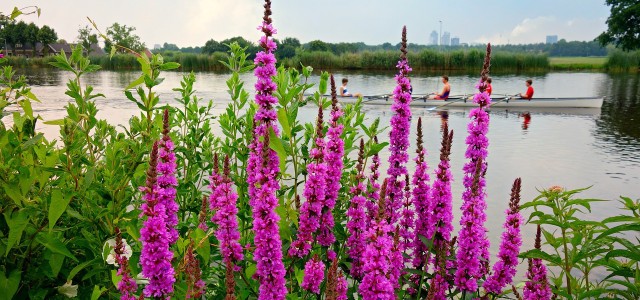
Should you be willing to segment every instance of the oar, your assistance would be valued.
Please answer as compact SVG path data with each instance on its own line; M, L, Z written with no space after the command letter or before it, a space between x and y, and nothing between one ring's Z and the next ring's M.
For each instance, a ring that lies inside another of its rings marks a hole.
M512 95L514 96L509 95L505 95L505 97L498 101L494 102L489 105L489 108L492 108L490 107L499 103L506 102L516 97L518 95Z
M438 106L427 109L428 111L432 111L440 108L445 107L454 103L461 102L461 101L465 101L467 100L466 97L463 97L459 99L454 101L451 101L443 105Z

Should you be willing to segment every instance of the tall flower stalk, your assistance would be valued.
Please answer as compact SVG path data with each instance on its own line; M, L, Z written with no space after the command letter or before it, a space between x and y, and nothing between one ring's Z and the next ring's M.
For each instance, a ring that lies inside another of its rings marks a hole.
M348 236L346 244L347 248L347 252L352 261L352 265L350 271L352 276L357 279L362 279L362 263L361 256L365 249L366 243L364 234L367 227L367 217L365 211L365 204L367 200L364 196L365 189L363 180L364 180L363 166L364 160L364 142L361 138L358 157L358 161L356 166L357 174L355 180L355 186L351 187L349 194L353 196L350 203L350 206L347 211L347 224Z
M523 292L523 300L548 300L552 298L552 294L547 277L547 271L546 267L542 261L542 259L536 258L532 259L528 259L529 267L526 275L527 279ZM541 249L541 228L538 224L535 242L535 249Z
M486 90L490 65L491 47L487 44L487 50L480 81L476 87L480 91L474 95L474 102L480 106L470 112L471 121L468 126L468 135L466 139L467 149L465 155L468 160L463 169L465 173L463 181L465 188L462 196L463 202L461 209L462 215L460 222L461 227L459 233L459 246L457 254L458 269L456 270L455 283L461 291L470 292L477 290L477 281L488 272L489 250L489 242L485 225L486 220L485 181L486 163L480 163L486 161L488 144L487 134L489 127L489 116L485 109L492 102Z
M406 166L408 159L409 136L411 117L411 111L409 106L411 101L411 85L408 76L409 72L412 70L408 63L407 54L406 25L402 30L401 53L400 59L397 65L398 73L395 77L397 85L393 92L394 96L394 102L391 108L394 113L391 119L390 144L389 147L390 154L389 161L389 166L387 173L389 180L389 185L387 188L388 203L387 214L390 219L390 224L393 225L399 220L403 199L404 180L400 179L408 174ZM403 228L402 230L409 230L409 228Z
M383 182L379 203L377 217L371 224L367 232L367 247L362 255L364 276L359 288L359 292L364 300L389 300L396 299L394 292L394 286L390 279L391 266L390 261L392 252L394 245L392 236L390 235L391 227L387 222L386 209L386 191L387 181Z
M425 159L426 151L423 147L422 120L419 117L417 127L417 157L415 158L416 168L413 177L413 204L416 216L413 240L413 266L418 269L422 269L427 263L428 248L422 240L428 238L428 230L431 213L429 202L430 197L429 193L430 191L428 170L428 166Z
M257 28L265 34L260 39L259 43L263 50L257 53L254 62L256 67L254 73L257 78L255 99L258 109L255 116L254 139L250 146L250 154L247 165L250 202L252 208L255 251L253 255L256 262L256 278L260 281L259 300L284 299L287 292L285 284L285 269L282 259L282 242L280 237L278 224L280 219L275 210L278 205L276 191L280 188L277 178L279 171L279 159L276 152L269 148L270 134L277 135L278 129L275 124L277 116L273 107L277 102L277 98L272 95L277 86L271 79L276 73L274 52L277 46L271 36L276 32L271 23L271 0L266 0L264 5L265 11L262 25Z
M142 246L140 261L142 269L142 274L150 280L143 291L145 297L168 297L173 291L173 284L175 281L175 272L171 263L173 256L173 252L169 249L170 245L170 234L167 230L166 215L166 209L164 203L159 201L157 179L158 149L158 142L155 142L151 151L149 167L147 174L146 185L140 189L144 192L143 200L145 200L141 208L142 212L141 216L145 217L140 233L140 239Z
M306 199L301 208L299 220L299 225L297 237L292 243L289 249L289 255L301 258L305 256L310 252L314 242L314 236L320 228L323 205L326 193L327 171L327 166L324 162L324 147L325 149L323 134L323 116L322 105L318 110L318 116L316 124L316 130L315 145L309 153L311 161L307 166L307 172L308 174L303 193Z
M163 116L163 125L162 138L159 144L157 169L158 175L157 179L158 193L158 201L164 205L165 209L165 222L167 227L167 231L169 235L169 243L174 244L178 238L178 233L176 227L178 223L178 218L177 214L179 207L176 201L176 187L178 184L176 176L176 159L174 151L174 144L169 135L170 130L169 117L169 111L165 108Z
M135 280L132 276L131 272L129 268L129 263L128 259L125 254L125 245L123 241L120 229L117 227L115 228L116 238L116 242L114 251L116 260L119 266L117 273L117 275L121 277L121 279L117 286L121 294L121 300L132 300L136 299L135 295L134 295L137 290L137 285Z
M341 137L343 132L344 126L338 122L343 113L338 104L335 81L332 74L330 80L331 84L332 104L331 117L329 123L329 128L327 134L327 141L325 151L325 160L327 168L326 175L326 193L322 213L319 234L317 238L319 244L323 246L328 246L335 242L335 237L333 233L334 221L333 212L338 196L341 185L340 182L343 170L344 142Z
M453 136L453 131L448 131L448 125L445 123L443 127L442 148L441 146L440 162L435 171L436 176L431 191L431 205L430 209L432 213L429 220L430 225L427 229L427 235L433 242L433 246L437 254L434 270L434 275L431 281L429 295L435 297L431 299L444 299L445 293L449 286L446 276L447 270L446 258L449 253L449 245L453 228L452 221L453 217L452 208L451 177L449 158Z
M521 184L521 179L517 178L513 184L509 208L505 213L507 217L504 224L504 231L501 238L500 250L498 256L499 260L494 264L492 273L483 284L484 289L489 293L500 294L506 285L511 283L517 271L518 257L522 243L521 230L522 218L519 212L519 207Z
M199 261L196 257L194 253L194 245L192 241L187 248L184 259L184 269L186 277L187 289L187 299L195 299L199 298L203 295L205 286L205 282L201 278L202 274Z
M379 181L380 173L380 158L378 152L372 156L372 163L370 167L369 186L370 189L367 192L367 196L368 200L366 203L367 212L368 216L367 221L367 225L376 218L378 210L378 203L380 195L380 185ZM377 136L374 136L374 143L378 144Z
M301 287L306 290L316 294L320 294L320 286L324 278L324 274L325 266L323 262L319 260L318 256L316 255L305 264L303 281L302 282Z
M217 227L215 235L219 242L220 252L226 265L229 262L235 263L243 259L242 247L239 242L240 238L240 234L238 228L238 222L237 218L238 210L237 206L238 194L233 188L233 183L230 177L230 158L226 156L224 162L223 174L217 174L218 180L214 183L218 186L213 186L214 182L212 180L211 190L212 188L211 202L215 213L211 220ZM217 161L214 163L217 165Z

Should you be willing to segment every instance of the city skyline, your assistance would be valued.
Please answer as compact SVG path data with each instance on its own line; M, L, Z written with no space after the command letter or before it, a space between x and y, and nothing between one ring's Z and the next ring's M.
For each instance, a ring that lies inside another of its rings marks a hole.
M564 39L585 41L592 40L606 29L606 20L609 15L609 8L601 1L588 1L570 0L562 1L540 0L534 5L517 2L505 2L498 0L486 0L482 4L469 0L460 0L453 14L451 7L436 1L405 0L400 3L376 1L370 2L358 0L349 2L329 0L322 3L287 0L273 2L274 27L278 28L277 38L294 37L304 43L314 40L329 42L362 42L372 45L398 42L402 26L407 25L409 43L426 44L431 43L430 30L435 29L450 32L452 37L458 37L461 42L473 44L490 42L496 44L544 43L546 36L552 34ZM114 0L110 2L70 0L63 5L53 2L37 3L42 10L42 14L39 18L34 15L19 17L26 22L33 22L40 26L48 25L55 29L60 38L71 42L75 40L79 28L89 25L87 17L95 21L103 32L115 22L136 28L135 32L148 47L166 42L176 44L181 47L202 46L209 39L221 40L239 35L255 42L260 37L255 29L261 18L261 7L249 0L196 0L188 2L161 0L154 1L144 0L136 1ZM15 6L22 7L33 5L33 1L17 0L0 5L0 10L7 15ZM477 13L489 8L493 17L486 17Z

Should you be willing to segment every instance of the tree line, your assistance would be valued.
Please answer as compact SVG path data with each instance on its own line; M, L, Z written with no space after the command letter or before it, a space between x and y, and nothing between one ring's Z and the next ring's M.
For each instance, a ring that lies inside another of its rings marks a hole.
M16 45L24 45L28 44L32 45L32 50L35 55L35 44L39 42L45 45L56 42L58 38L57 34L54 29L46 25L40 27L33 23L28 24L23 21L17 22L2 20L0 23L1 30L0 31L0 38L3 42L0 47L4 48L9 45L15 50Z

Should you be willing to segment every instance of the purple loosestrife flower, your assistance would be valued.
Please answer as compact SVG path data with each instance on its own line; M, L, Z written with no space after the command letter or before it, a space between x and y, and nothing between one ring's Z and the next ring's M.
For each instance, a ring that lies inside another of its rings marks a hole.
M316 130L315 145L310 152L311 163L307 164L307 172L308 174L303 193L307 201L302 204L299 220L299 225L297 239L293 241L289 250L289 255L301 258L307 255L310 251L313 245L314 239L314 234L320 229L320 218L322 214L323 203L325 198L326 178L327 167L323 160L324 149L323 128L323 120L322 107L319 107Z
M141 216L145 217L143 225L140 232L140 240L142 244L142 249L140 258L140 262L142 269L142 274L149 279L149 284L144 288L144 297L166 297L173 292L173 284L175 281L175 272L171 264L173 257L173 252L169 249L170 245L169 239L171 235L167 232L166 215L166 210L163 202L159 201L157 178L158 150L158 142L155 142L151 154L149 168L147 172L146 186L139 188L145 193L143 197L145 201L141 207L142 211Z
M254 73L257 78L255 99L258 109L254 118L254 138L249 147L250 151L247 168L249 188L250 204L252 208L255 251L253 257L257 264L255 276L260 283L258 300L274 300L285 299L287 291L285 284L285 269L282 259L282 243L279 233L279 223L280 219L275 210L278 205L276 191L280 188L277 178L279 171L279 159L275 151L269 148L270 131L277 136L278 130L274 123L276 119L276 113L273 107L277 102L277 98L272 95L277 86L271 79L276 73L274 52L277 46L271 37L276 31L271 24L271 0L265 0L265 11L262 25L258 27L264 34L259 43L264 50L257 53L254 62L256 66Z
M367 241L366 249L362 255L364 276L359 288L359 292L364 300L389 300L396 299L394 292L394 286L390 279L391 266L390 261L394 245L390 234L391 226L387 224L386 207L386 192L387 180L383 182L378 209L379 208L377 219L373 220L369 228L366 233Z
M200 298L204 292L205 283L201 278L202 273L200 267L200 262L196 257L193 252L194 245L192 241L189 245L185 254L184 262L185 260L184 272L186 277L187 289L187 299L195 298Z
M336 287L336 300L346 300L348 299L347 295L348 289L348 283L342 271L341 270L338 276Z
M504 231L501 238L500 250L498 256L499 260L495 263L491 276L484 282L483 286L488 293L500 294L505 286L511 283L517 271L518 257L522 243L521 231L522 218L519 212L519 205L521 185L521 179L517 178L513 184L509 209L505 212L507 216L504 225Z
M403 251L400 232L400 226L396 226L395 232L393 236L393 247L389 257L390 265L389 280L392 284L395 290L396 289L400 288L399 280L404 271L405 263L405 259L403 255Z
M453 131L448 131L448 126L445 122L443 126L443 135L440 162L435 171L436 178L431 189L431 199L430 208L431 214L428 222L429 226L427 229L427 238L434 240L434 247L440 246L444 242L448 242L451 238L451 233L453 229L452 220L453 219L451 185L452 178L450 170L449 156L450 154L453 135Z
M343 113L338 104L334 78L331 74L332 109L331 112L331 117L327 134L328 139L325 150L325 160L327 168L326 175L326 191L320 225L320 230L317 239L319 244L323 246L329 246L336 241L333 233L334 221L332 212L336 203L341 185L340 185L343 169L344 143L341 137L344 126L338 122Z
M237 193L233 189L233 184L230 178L229 157L227 155L224 162L224 173L218 186L215 186L217 199L215 200L216 206L216 210L215 214L211 219L218 227L215 234L219 242L221 254L225 263L230 262L234 263L243 259L242 247L239 242L240 238L240 234L238 230L238 223L237 218L238 210L236 205L238 197Z
M364 179L363 169L364 157L364 142L361 138L360 147L356 169L358 173L356 176L356 185L350 188L350 195L353 195L347 214L348 219L347 222L348 237L346 243L347 249L347 253L352 260L351 275L357 279L362 279L362 263L361 256L365 249L366 245L364 232L367 227L367 217L365 213L365 202L367 201L363 194L365 189L363 181Z
M433 246L436 251L436 256L434 270L434 276L431 281L429 295L433 294L433 298L428 299L444 299L445 292L448 288L447 276L446 271L448 267L446 260L450 246L451 234L453 227L452 223L453 215L452 210L451 177L449 161L453 136L453 131L448 131L448 126L445 122L443 125L443 135L440 162L435 171L436 178L431 189L431 198L430 209L432 213L428 222L427 235L433 242Z
M178 218L177 214L179 207L176 201L176 187L178 184L176 176L176 159L174 151L174 145L169 135L170 130L169 125L169 111L165 108L163 116L163 136L159 144L157 169L158 173L157 183L158 187L158 201L163 203L165 207L165 220L169 236L170 245L176 242L178 238L178 233L176 227L178 223Z
M483 277L488 272L489 250L489 242L485 225L486 220L485 181L486 163L480 163L486 161L488 144L487 134L489 126L489 116L484 108L492 102L486 90L490 61L491 48L488 44L480 82L477 86L479 92L474 96L474 100L479 106L471 111L470 116L471 120L468 126L468 135L466 139L467 149L465 155L468 160L463 169L465 173L463 181L465 188L462 196L463 202L461 209L463 213L460 222L461 227L459 233L459 246L457 254L457 259L459 267L456 271L455 284L463 291L471 292L477 290L477 280Z
M323 262L318 259L317 255L315 255L312 260L310 260L305 264L304 275L301 287L306 290L316 294L320 294L320 285L324 279L324 272L325 266Z
M394 102L391 108L394 113L391 119L390 144L389 147L390 154L389 161L389 166L387 173L389 180L389 187L387 187L388 202L387 213L390 219L390 225L394 225L399 220L403 198L403 191L404 183L400 178L407 173L406 164L408 160L407 150L409 146L409 137L411 117L411 111L409 105L411 101L411 85L407 75L412 70L409 65L406 57L407 53L406 26L402 30L401 54L400 59L397 65L398 73L395 77L397 85L394 91Z
M427 262L428 249L421 237L425 238L429 237L427 230L431 214L429 203L430 196L429 193L430 189L429 184L428 166L425 158L427 150L423 148L422 129L422 124L421 119L419 117L417 131L417 157L415 158L416 168L413 177L413 203L416 213L416 217L413 241L413 266L419 269Z
M547 278L547 270L541 259L528 259L529 267L526 275L527 277L527 281L523 290L523 300L549 300L553 296ZM540 249L541 245L541 228L538 224L535 243L535 249Z
M400 241L399 247L400 251L405 252L413 248L414 242L414 231L409 229L415 229L415 212L412 206L410 187L409 180L409 176L405 174L405 193L404 191L405 200L403 204L402 217L400 224L400 229L399 233ZM402 256L405 263L410 261L410 256L408 255L406 256Z
M117 273L118 276L121 276L121 279L117 286L117 287L121 294L121 300L135 300L136 298L134 294L137 290L137 287L135 279L132 276L131 272L129 268L129 262L125 254L125 244L123 241L120 229L117 227L115 228L116 238L116 243L114 251L116 260L119 266Z
M370 168L371 173L369 177L369 183L370 189L367 194L368 200L366 204L368 216L367 221L367 225L376 218L378 210L378 203L379 199L380 185L378 181L380 175L379 171L380 165L380 161L379 154L375 153L372 159L372 164ZM374 136L374 144L378 144L377 136Z

